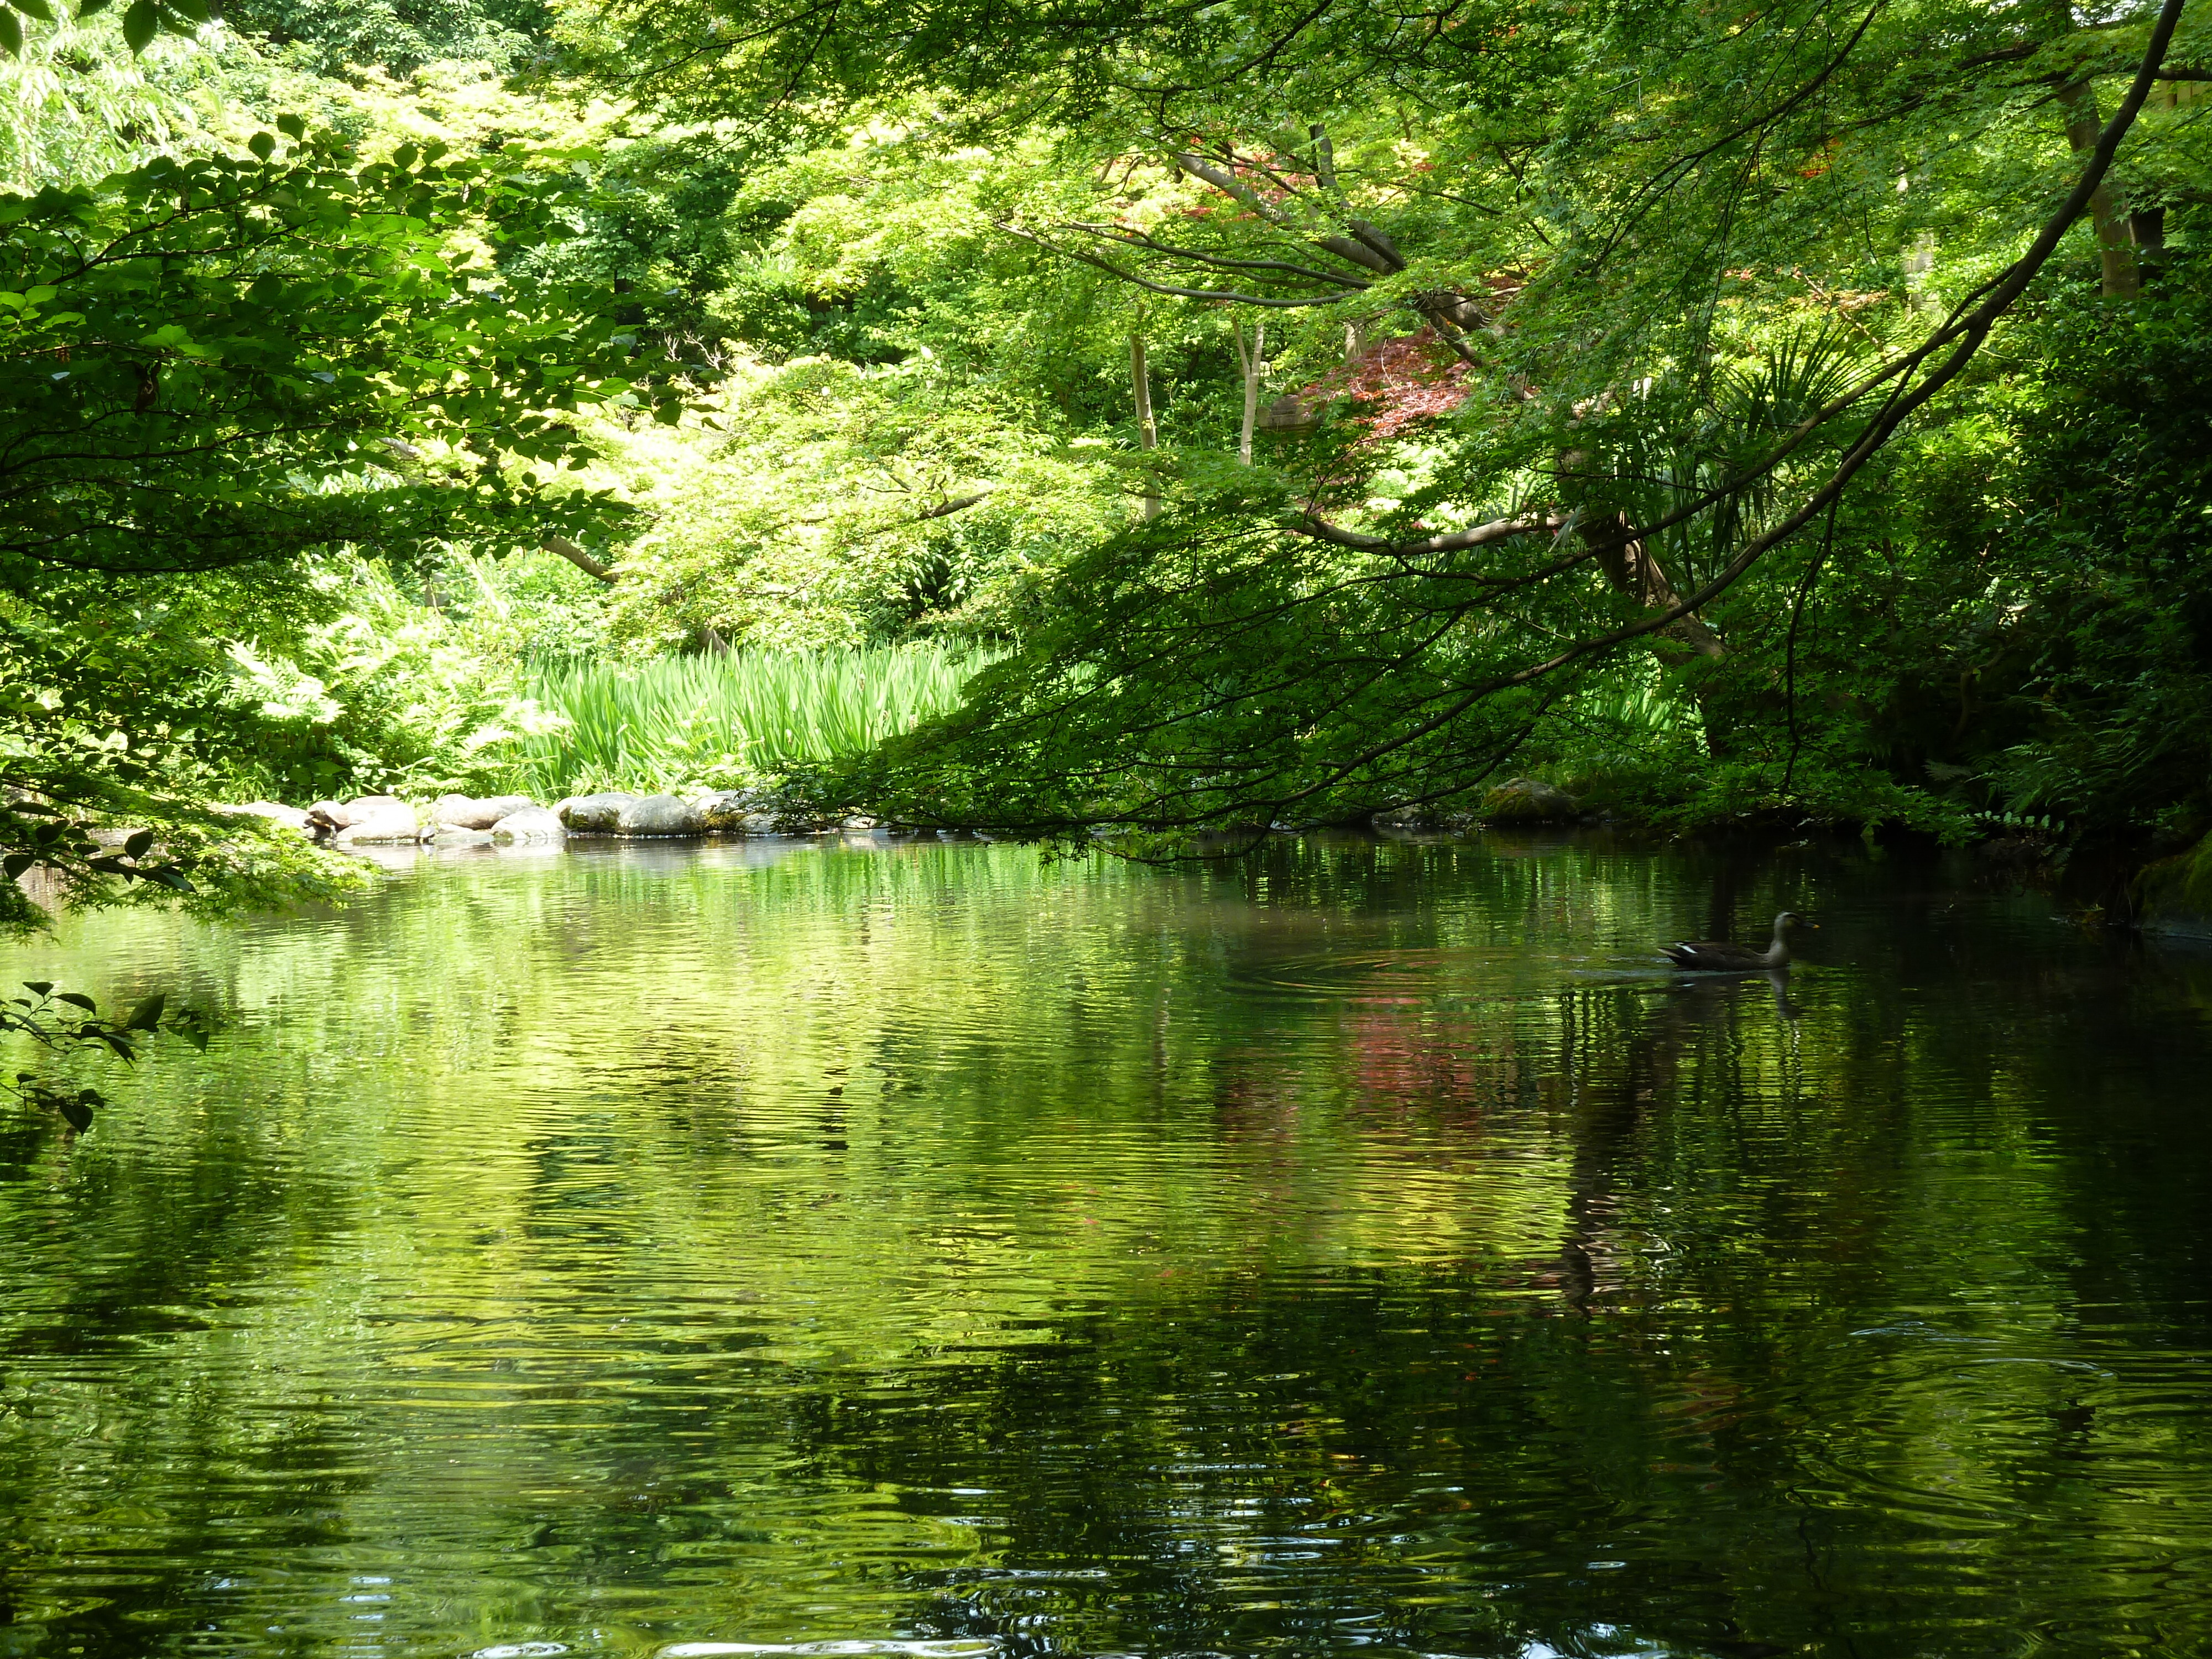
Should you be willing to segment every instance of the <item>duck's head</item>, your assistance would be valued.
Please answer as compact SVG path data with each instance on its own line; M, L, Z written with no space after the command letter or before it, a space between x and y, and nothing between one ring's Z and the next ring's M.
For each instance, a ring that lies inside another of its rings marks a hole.
M1810 921L1794 911L1785 910L1778 914L1774 925L1777 936L1801 927L1809 930L1817 930L1818 925Z

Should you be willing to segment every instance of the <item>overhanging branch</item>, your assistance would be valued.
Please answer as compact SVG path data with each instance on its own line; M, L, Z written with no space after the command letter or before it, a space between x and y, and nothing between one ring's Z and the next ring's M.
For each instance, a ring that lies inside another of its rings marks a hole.
M1296 308L1337 303L1356 289L1310 296L1278 297L1227 290L1204 289L1153 282L1099 257L1080 250L1064 247L1007 222L994 220L995 228L1029 241L1056 255L1089 264L1133 286L1166 296L1235 303L1272 308Z

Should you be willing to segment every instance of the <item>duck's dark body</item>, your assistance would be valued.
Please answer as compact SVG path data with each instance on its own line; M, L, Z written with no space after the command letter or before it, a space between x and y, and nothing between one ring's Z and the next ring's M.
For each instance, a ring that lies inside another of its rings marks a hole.
M1751 973L1786 968L1790 959L1788 933L1802 921L1795 913L1785 911L1777 915L1771 944L1764 951L1730 941L1685 942L1661 946L1662 951L1677 969L1692 972Z

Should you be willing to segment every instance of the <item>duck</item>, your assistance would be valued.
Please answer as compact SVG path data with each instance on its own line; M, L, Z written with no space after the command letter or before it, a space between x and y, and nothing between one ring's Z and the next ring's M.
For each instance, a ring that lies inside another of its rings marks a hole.
M1790 933L1798 927L1814 927L1795 912L1784 910L1776 915L1771 945L1764 951L1730 941L1685 942L1661 946L1662 953L1680 969L1699 972L1748 973L1786 969L1791 960Z

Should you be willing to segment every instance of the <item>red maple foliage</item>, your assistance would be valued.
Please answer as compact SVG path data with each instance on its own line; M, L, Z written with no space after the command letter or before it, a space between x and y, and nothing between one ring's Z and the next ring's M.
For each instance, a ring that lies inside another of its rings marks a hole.
M1466 402L1473 389L1467 384L1470 366L1444 346L1432 330L1424 329L1413 335L1393 337L1376 343L1337 371L1306 389L1304 396L1317 402L1342 397L1353 404L1352 422L1364 428L1370 441L1390 441L1419 422L1448 414Z

